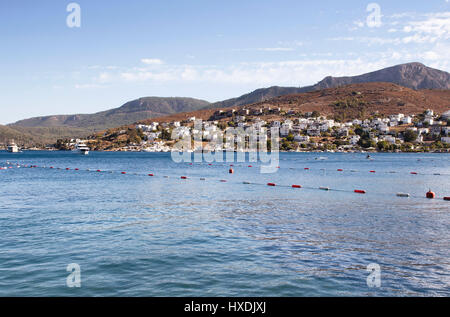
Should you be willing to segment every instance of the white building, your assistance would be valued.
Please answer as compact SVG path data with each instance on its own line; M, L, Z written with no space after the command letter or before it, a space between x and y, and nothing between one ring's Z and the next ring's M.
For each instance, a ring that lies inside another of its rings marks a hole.
M385 141L389 143L394 144L396 143L396 138L390 135L386 135L384 136L380 136L380 140Z
M319 128L315 126L312 126L307 129L307 134L310 136L320 136L320 130Z
M427 117L424 119L424 123L426 123L430 125L433 125L434 123L434 119L431 117Z
M294 141L296 141L300 143L304 143L309 142L310 138L309 136L305 136L297 134L297 135L294 136Z
M360 136L358 135L354 135L350 138L349 142L351 145L355 145L359 142L360 138Z
M378 130L382 133L388 133L390 130L389 126L383 123L384 124L380 124L378 127Z

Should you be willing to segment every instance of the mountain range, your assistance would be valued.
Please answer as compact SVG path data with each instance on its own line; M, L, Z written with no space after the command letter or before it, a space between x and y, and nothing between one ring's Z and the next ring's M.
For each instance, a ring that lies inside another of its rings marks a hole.
M420 63L415 62L395 66L357 76L345 77L336 77L328 76L316 84L311 86L301 87L281 87L275 86L267 88L258 89L250 93L238 97L215 103L208 107L219 108L238 106L264 101L279 96L309 92L329 88L334 88L352 84L376 82L387 82L396 84L416 90L421 89L450 89L450 73L428 67Z
M32 143L53 141L60 137L84 137L92 132L129 124L146 119L205 109L211 109L241 106L266 101L277 97L317 91L329 88L334 88L354 84L380 82L391 83L416 90L450 90L450 73L428 67L420 63L408 63L387 68L358 76L344 77L326 77L315 85L303 87L280 87L276 86L258 89L242 96L214 103L198 99L177 97L166 98L160 97L144 97L126 103L120 107L92 114L59 115L38 117L22 120L6 126L0 126L0 142L17 133L16 140L28 140Z

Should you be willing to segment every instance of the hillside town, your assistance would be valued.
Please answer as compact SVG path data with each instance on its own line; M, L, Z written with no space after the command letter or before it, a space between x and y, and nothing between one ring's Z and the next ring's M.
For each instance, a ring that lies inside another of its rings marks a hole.
M206 150L237 150L236 145L227 143L225 137L230 129L247 131L251 128L257 131L260 136L266 136L269 144L271 137L271 128L278 128L280 151L300 152L305 151L345 152L378 151L403 152L449 152L450 146L450 111L437 115L433 110L429 109L419 114L413 115L395 114L384 117L378 116L363 120L358 119L342 122L322 116L317 112L310 112L302 114L288 111L283 111L279 108L244 109L217 110L208 120L201 121L193 116L183 121L159 122L154 121L147 124L136 124L133 128L128 127L95 135L86 141L93 150L118 151L166 152L171 151L176 141L188 136L201 135L201 146L197 148L193 147L191 151ZM60 142L57 148L65 147L69 148L78 141L73 139L69 144ZM264 120L269 114L276 114L279 120ZM217 142L219 138L224 138L223 147L221 142Z

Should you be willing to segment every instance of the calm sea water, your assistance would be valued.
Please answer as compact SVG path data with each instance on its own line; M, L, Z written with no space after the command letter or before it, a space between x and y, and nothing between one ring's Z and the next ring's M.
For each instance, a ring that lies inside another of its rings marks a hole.
M16 154L0 152L0 167L7 161L63 168L61 170L44 168L17 168L0 171L0 296L343 296L450 296L450 203L441 199L450 195L450 154L373 154L374 161L365 160L365 154L347 154L281 153L280 170L274 174L260 174L256 163L234 163L235 175L228 174L228 164L175 164L167 153L92 153L86 157L66 152L28 152ZM81 267L81 288L70 288L66 286L67 266L75 262ZM369 263L378 263L381 269L381 288L369 288L366 281L368 274L366 268ZM309 188L269 187L267 181L282 185L300 184ZM430 187L439 197L429 201L423 197ZM411 198L396 198L396 192L411 193ZM344 191L322 191L314 188L324 186ZM115 171L115 173L85 171L89 168ZM367 195L354 194L353 189L366 189ZM261 184L244 185L243 180ZM410 175L411 170L426 175ZM188 180L181 180L179 176L189 176ZM155 177L143 176L153 172ZM314 160L320 156L327 160Z

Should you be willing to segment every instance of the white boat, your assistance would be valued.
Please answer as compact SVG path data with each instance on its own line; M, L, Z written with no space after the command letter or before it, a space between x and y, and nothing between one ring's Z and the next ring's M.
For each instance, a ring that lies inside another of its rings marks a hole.
M77 142L73 151L74 152L79 153L84 155L88 155L90 150L90 149L85 143L81 142Z
M8 152L13 153L17 153L19 152L19 148L14 142L13 140L8 146L7 149Z

